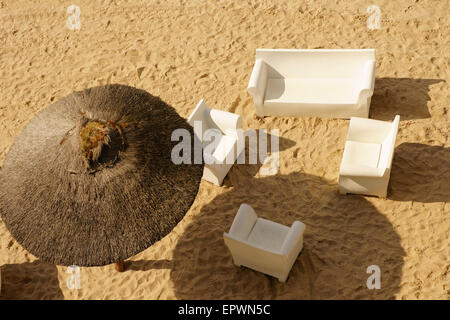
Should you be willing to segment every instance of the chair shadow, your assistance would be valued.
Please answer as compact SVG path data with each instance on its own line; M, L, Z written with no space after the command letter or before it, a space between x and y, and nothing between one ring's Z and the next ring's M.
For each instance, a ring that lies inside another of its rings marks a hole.
M390 194L389 198L400 201L435 202L450 202L450 148L448 148L417 143L401 143L395 150L390 181Z
M429 86L446 80L443 79L423 79L401 78L387 78L376 78L374 93L372 97L370 111L370 118L387 121L393 119L396 114L400 115L401 120L422 119L431 117L427 104L431 99L429 95Z
M49 264L37 260L31 263L28 262L19 264L8 264L1 266L2 287L1 289L0 300L46 300L51 299L60 300L65 299L59 285L57 269L55 265Z
M251 139L246 136L245 147L245 153L242 154L245 156L245 163L243 164L235 163L223 181L223 186L232 188L234 180L251 179L257 175L263 165L264 160L261 161L261 157L256 153L260 150L266 150L270 153L276 150L272 150L271 142L273 135L266 131L267 140L260 140L259 137L262 129L253 129L256 134L256 148L251 148L250 143ZM280 152L296 145L295 141L279 136L279 142L278 151ZM248 135L250 130L248 130L244 133ZM261 142L266 145L262 147Z
M336 185L330 183L319 177L301 173L295 173L287 175L277 175L269 177L237 180L230 191L219 195L209 204L204 205L180 238L173 253L171 276L174 285L176 297L180 299L392 299L399 290L405 253L401 245L400 238L387 218L363 197L351 195L345 196L338 193ZM234 266L231 255L223 241L223 233L229 229L240 205L244 202L250 204L259 216L289 226L297 219L307 224L304 239L304 248L293 267L286 283L281 283L276 279L247 268L239 268ZM382 290L370 290L365 286L369 275L366 271L369 265L378 265L382 273Z

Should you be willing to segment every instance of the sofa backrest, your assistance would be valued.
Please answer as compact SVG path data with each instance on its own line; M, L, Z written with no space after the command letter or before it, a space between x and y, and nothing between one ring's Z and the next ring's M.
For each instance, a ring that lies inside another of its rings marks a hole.
M256 59L261 59L268 65L268 78L355 78L359 77L364 68L365 62L371 60L375 60L375 49L256 49Z

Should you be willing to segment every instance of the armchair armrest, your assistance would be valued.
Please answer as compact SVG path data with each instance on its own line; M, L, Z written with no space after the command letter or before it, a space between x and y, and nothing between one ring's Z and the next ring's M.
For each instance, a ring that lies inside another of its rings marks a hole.
M301 241L302 243L303 234L305 229L305 225L301 222L299 221L295 221L292 225L282 245L281 250L281 254L286 256L290 253L292 248Z
M359 165L342 164L340 168L340 176L364 177L383 177L387 169L388 168L377 168Z
M263 108L263 102L267 84L267 80L268 76L267 71L267 66L265 62L261 59L257 59L254 66L249 82L248 86L248 90L249 94L253 96L255 105L258 115L263 115L262 106Z
M212 121L224 134L228 134L230 135L237 136L236 130L242 128L242 118L240 115L220 110L212 109L209 114Z
M399 125L400 117L399 115L396 115L391 125L391 128L390 132L383 142L382 145L382 151L380 156L379 165L381 167L387 168L391 168L394 152L397 134Z

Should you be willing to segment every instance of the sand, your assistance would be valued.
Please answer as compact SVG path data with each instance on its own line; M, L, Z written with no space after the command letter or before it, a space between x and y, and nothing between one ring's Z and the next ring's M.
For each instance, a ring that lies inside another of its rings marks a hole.
M2 299L206 299L210 298L319 299L450 299L450 129L449 95L450 9L448 1L376 1L381 10L381 30L368 30L366 9L373 1L275 1L202 1L198 0L76 1L81 10L81 30L66 29L68 1L43 1L39 5L23 0L0 0L0 165L12 143L23 127L38 111L73 91L101 84L118 83L136 86L159 96L186 118L202 97L213 108L234 112L243 116L245 129L280 129L280 169L277 175L264 177L258 174L259 165L234 165L222 188L202 181L198 195L192 207L173 232L151 247L126 261L126 272L116 273L113 265L81 269L81 288L73 291L67 287L67 267L49 265L38 260L19 245L0 220L0 264L2 272ZM256 118L252 99L246 91L256 48L377 48L376 82L370 118L390 121L399 113L401 119L387 200L354 195L342 196L337 191L338 171L349 120L309 118ZM222 238L242 201L251 204L260 216L288 225L298 219L306 224L305 245L286 283L248 269L235 267ZM374 264L381 268L381 290L368 290L366 267Z

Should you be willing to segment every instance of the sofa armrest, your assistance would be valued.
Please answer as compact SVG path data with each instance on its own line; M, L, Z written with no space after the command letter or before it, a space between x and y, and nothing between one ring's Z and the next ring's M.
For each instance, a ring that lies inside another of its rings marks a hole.
M303 234L305 229L305 225L301 222L299 221L295 221L292 225L282 245L281 250L281 254L285 256L289 255L292 251L293 248L297 245L303 245Z
M362 177L374 177L372 178L380 177L378 178L383 177L387 169L385 168L378 168L359 165L342 164L340 167L340 176Z
M231 227L228 234L232 237L241 240L246 240L248 237L256 222L258 217L251 206L247 204L243 203L240 207L234 219Z
M374 89L375 73L375 67L376 65L375 60L370 60L365 62L362 75L361 90L365 90L372 91L372 93Z
M255 106L258 114L262 115L263 111L262 110L264 97L266 89L268 76L267 71L267 66L265 62L261 59L257 59L254 66L249 82L247 91L248 90L249 94L253 96Z
M366 61L363 67L363 71L361 75L360 81L360 85L358 97L358 105L364 104L367 99L372 96L374 91L375 73L375 64L376 66L375 60L368 60L370 61Z

